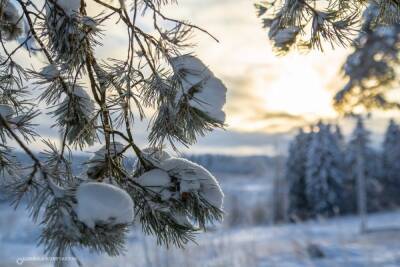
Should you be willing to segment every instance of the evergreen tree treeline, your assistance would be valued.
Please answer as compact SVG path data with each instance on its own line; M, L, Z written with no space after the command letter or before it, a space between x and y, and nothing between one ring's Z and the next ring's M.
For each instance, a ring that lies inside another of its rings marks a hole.
M357 123L348 142L346 143L339 126L320 122L306 131L301 128L290 145L286 166L286 176L289 186L289 215L294 220L301 220L318 216L331 216L341 214L355 213L357 209L357 171L361 171L365 179L367 200L366 204L369 212L395 207L400 205L400 158L400 127L395 121L391 120L387 130L381 151L374 150L370 143L370 132L364 127L363 118L358 118ZM359 166L358 161L361 157L364 166Z

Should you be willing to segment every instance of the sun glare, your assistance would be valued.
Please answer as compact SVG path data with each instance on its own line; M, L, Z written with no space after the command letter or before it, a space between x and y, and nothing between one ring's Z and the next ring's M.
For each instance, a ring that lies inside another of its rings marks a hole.
M331 104L332 98L332 93L327 90L324 90L325 82L321 79L321 75L318 70L309 66L304 67L301 63L297 63L290 66L286 66L285 70L278 79L270 83L266 89L264 84L264 89L258 89L258 92L264 101L266 109L276 111L283 111L295 115L301 115L305 116L310 115L315 115L327 117L334 116L334 111Z

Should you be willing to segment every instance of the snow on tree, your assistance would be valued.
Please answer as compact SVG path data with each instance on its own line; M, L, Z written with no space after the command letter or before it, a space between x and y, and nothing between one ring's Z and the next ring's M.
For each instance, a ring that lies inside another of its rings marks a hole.
M354 50L348 57L343 67L343 72L348 82L345 85L336 95L334 99L337 110L344 113L352 113L353 109L362 107L367 110L371 110L375 108L392 109L398 109L399 103L389 96L390 91L397 88L397 82L399 59L400 27L398 23L383 25L377 25L376 20L382 16L379 5L375 3L371 3L365 11L363 17L362 31L355 41L353 46Z
M345 142L343 134L341 129L339 125L335 125L335 129L333 133L334 136L337 143L342 151L344 150Z
M225 114L222 109L226 101L226 88L222 82L222 81L215 77L213 73L198 59L190 55L183 55L171 59L171 64L173 68L175 76L172 78L181 81L181 86L182 92L178 92L176 99L178 106L180 101L188 101L189 106L194 108L204 113L212 119L223 123L225 120Z
M307 157L306 182L306 191L308 203L313 214L330 215L335 214L339 211L341 194L342 194L342 184L344 180L343 163L341 156L341 152L333 134L332 134L330 125L324 124L321 121L317 126L311 140Z
M363 31L361 11L366 9L367 4L377 6L374 19L374 24L378 26L397 23L400 17L399 6L397 2L391 0L369 1L329 0L325 1L309 0L297 0L293 1L279 0L272 0L270 1L258 1L255 5L258 17L262 17L263 27L269 29L269 37L278 52L284 53L293 48L306 49L318 49L323 50L323 45L325 41L332 46L338 45L345 46L350 44L357 33Z
M285 175L289 185L289 213L291 218L296 219L302 219L306 217L309 212L309 205L307 200L306 189L306 160L309 147L312 136L312 132L308 134L301 129L297 135L290 145L289 150L289 154L286 163Z
M173 183L171 179L171 178L166 171L157 168L144 173L136 179L136 182L151 192L155 193L157 197L159 196L164 201L165 201L171 198L172 194L170 187L172 187Z
M83 142L89 145L93 145L96 137L95 127L97 126L95 119L95 104L94 102L84 88L78 85L75 85L71 94L67 95L64 100L53 113L57 118L57 125L65 129L69 129L66 137L69 142L76 146L80 146ZM74 102L74 105L69 104Z
M353 179L351 179L355 181L356 196L356 200L358 213L360 217L360 227L361 231L365 231L367 224L366 218L367 210L367 196L366 173L366 165L368 145L368 137L369 133L364 129L362 116L357 119L357 124L348 148L352 153L346 154L347 158L348 169L353 175Z
M134 204L129 194L118 187L104 183L96 183L90 182L79 185L76 192L76 198L77 202L75 210L77 215L77 218L87 226L92 229L97 225L107 224L111 225L126 224L133 222L134 216Z
M139 160L136 165L136 171L139 175L135 182L141 185L144 189L150 193L147 197L143 198L142 205L147 206L143 211L143 219L154 214L158 214L167 218L169 222L177 224L183 227L193 226L197 225L203 228L214 219L221 219L222 214L219 212L223 207L223 193L218 182L214 176L203 167L186 159L172 157L165 153L155 150L152 153L148 148L146 151L146 158L153 163L156 168L149 171L144 170ZM151 217L150 216L149 222L152 226ZM156 228L158 225L152 225ZM183 219L184 224L181 223Z
M70 16L78 13L81 6L80 0L57 0L55 1L54 1L66 14Z
M161 88L159 93L162 98L168 98L172 102L161 103L158 114L155 119L155 124L149 137L152 144L158 144L163 143L165 139L170 140L177 140L187 145L194 143L197 135L204 135L206 131L210 130L216 127L223 127L225 120L225 114L222 109L226 100L226 87L200 60L193 56L189 55L182 55L169 59L173 70L173 75L168 78L167 82L177 88L176 92L171 94L167 89L163 81L158 78L154 81ZM187 131L189 124L192 127L193 131Z
M395 186L400 183L400 171L399 173L400 168L398 163L400 158L400 128L398 124L394 120L390 120L385 136L383 144L382 158L383 164L383 168L385 172L385 176L387 180L386 182L390 184L390 186Z
M358 117L357 122L349 141L346 151L345 156L347 168L354 174L356 171L356 162L357 154L360 153L365 160L370 163L366 165L365 171L366 177L372 177L374 172L375 167L370 160L373 158L374 151L370 143L370 132L366 129L364 125L364 121L362 117Z
M108 164L107 158L114 157L114 164L120 165L121 163L120 161L125 148L124 145L118 142L111 142L109 149L104 145L97 151L93 154L86 164L86 171L87 177L91 179L96 180L100 177L101 178L104 174L108 172L112 172L112 168Z
M45 80L50 81L51 81L58 78L60 75L61 74L59 69L55 65L51 64L42 68L42 69L40 72L40 74Z
M52 0L40 1L4 0L0 6L0 37L3 44L0 59L0 174L11 176L4 188L14 204L25 202L33 219L41 222L43 230L39 240L48 255L62 257L79 247L114 256L122 253L128 227L135 221L140 221L144 232L155 236L160 244L182 246L195 238L194 234L206 228L208 224L222 219L223 194L215 177L202 167L184 159L172 157L161 148L169 145L176 149L177 142L187 146L196 142L197 138L225 125L225 114L222 110L226 99L226 87L201 60L194 56L188 38L195 30L216 39L205 30L186 22L167 17L162 11L165 4L176 1L120 1ZM103 45L104 32L99 31L112 22L127 31L127 49L123 50L120 58L106 59L97 57L97 47ZM52 117L54 127L61 135L59 145L43 139L43 150L38 157L31 149L31 144L40 140L40 130L32 121L42 111ZM142 149L134 141L133 126L136 120L145 118L144 108L154 112L149 122L148 140L150 148ZM78 175L71 173L75 150L84 150L100 144L99 148L84 166L86 171ZM16 144L32 159L32 165L24 166L16 162L11 144ZM28 49L30 57L39 55L43 64L33 61L24 68L17 59L23 49ZM137 162L134 169L124 165L123 158L128 152L136 154ZM99 13L89 17L87 10L94 5L103 8ZM40 94L37 102L32 100L32 87ZM60 267L63 262L54 262Z
M15 1L7 0L3 0L0 5L0 31L2 35L2 39L9 40L13 40L19 37L23 33L24 27L24 21L21 14L18 9Z
M365 186L365 190L362 188L362 194L365 194L362 201L365 202L369 209L373 208L376 205L374 196L378 193L380 172L380 162L378 159L376 151L374 151L370 144L370 132L364 127L364 123L362 117L359 117L355 128L345 151L345 158L347 178L346 184L351 185L347 188L351 191L347 193L352 197L347 199L349 208L352 202L355 207L359 201L357 198L357 191L360 185L358 179L362 176L361 186Z
M383 196L387 201L387 205L391 206L400 204L400 200L399 196L400 190L400 164L399 166L400 158L400 128L398 124L393 120L391 120L388 127L386 132L382 150L382 172L384 188L385 195Z
M13 106L6 104L1 104L0 107L0 115L4 117L3 118L7 119L11 118L14 114L15 113L14 110Z

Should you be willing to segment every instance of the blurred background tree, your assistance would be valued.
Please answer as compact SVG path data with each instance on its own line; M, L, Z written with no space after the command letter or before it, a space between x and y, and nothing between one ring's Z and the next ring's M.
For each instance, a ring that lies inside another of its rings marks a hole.
M374 108L388 109L399 108L399 103L389 96L390 92L398 86L398 77L400 30L398 23L400 18L400 2L393 0L372 0L368 1L354 0L328 0L324 1L306 0L273 0L271 1L262 1L256 4L257 13L262 19L263 27L269 30L268 35L277 53L284 54L294 49L305 51L312 49L322 50L328 45L332 48L339 46L353 46L353 51L343 66L343 72L347 83L337 94L334 99L336 109L340 112L346 114L351 114L359 108L369 111Z

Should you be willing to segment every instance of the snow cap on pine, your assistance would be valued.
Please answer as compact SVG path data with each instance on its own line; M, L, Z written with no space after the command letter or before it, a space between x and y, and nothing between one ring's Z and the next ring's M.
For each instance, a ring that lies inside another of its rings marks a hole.
M41 69L40 74L42 77L49 81L51 81L59 77L60 75L60 71L57 67L57 66L53 64L49 64Z
M213 74L205 64L201 60L196 57L189 55L181 55L183 56L178 56L171 59L170 63L173 69L175 75L177 75L180 79L183 91L186 93L194 86L213 76Z
M12 106L8 104L0 104L0 115L5 119L10 119L15 113L13 106Z
M18 43L22 45L29 53L36 54L40 49L39 45L38 44L35 39L36 38L29 38L30 31L30 27L28 22L24 17L23 22L23 34L17 38Z
M297 27L291 27L284 29L280 30L274 35L273 39L276 44L280 46L293 42L297 35L299 31L299 28Z
M178 103L185 95L189 100L189 106L201 111L211 118L222 123L225 121L225 114L222 109L226 101L226 95L227 89L220 79L214 76L210 69L199 59L191 55L183 55L172 58L170 62L174 72L174 78L178 79L181 85L181 91L178 91L176 99Z
M142 150L142 156L149 162L156 167L159 166L162 161L167 159L171 157L169 153L162 149L154 147L149 147ZM143 166L142 165L139 159L136 159L135 163L134 164L136 171L140 173L140 174L144 172Z
M166 171L159 169L153 169L143 174L135 180L136 182L150 191L159 194L163 200L167 200L171 198L172 194L172 193L169 188L171 187L171 178Z
M122 143L118 142L110 142L110 154L113 155L122 153L122 152L125 147ZM95 156L99 156L103 158L104 158L107 153L107 149L106 145L103 145L99 150L95 152Z
M187 216L184 212L177 212L173 214L173 217L176 223L183 226L189 227L193 227L193 223L189 220L188 214Z
M108 152L106 145L103 145L100 149L95 152L94 153L91 158L87 161L86 166L87 164L87 176L91 178L97 175L98 171L102 169L104 166ZM110 149L109 149L111 157L121 154L124 148L124 145L118 142L111 142L110 145Z
M99 30L98 25L98 24L95 19L94 19L91 17L87 16L83 16L81 20L82 24L83 24L87 27L92 31L95 32L93 31L97 31Z
M177 158L171 157L161 163L160 168L168 172L168 175L176 177L179 181L180 185L180 191L181 197L188 193L197 192L205 200L211 205L217 208L222 209L224 195L220 186L218 182L214 176L208 171L203 167L197 164L185 159L181 158Z
M150 147L147 148L143 149L142 152L143 154L146 158L147 159L153 163L156 162L161 162L172 157L171 156L167 151L161 149Z
M196 193L209 203L211 205L222 210L224 196L219 184L215 177L203 167L186 159L173 157L166 152L155 148L148 148L143 150L143 154L146 158L148 160L153 163L156 169L145 172L135 180L141 185L147 187L157 193L163 192L162 197L165 199L167 195L177 199L183 199L189 193ZM166 193L177 184L174 183L179 183L179 192L174 192Z
M80 0L56 0L54 2L59 6L57 7L62 8L66 15L70 16L75 14L78 13L80 8L81 2Z
M295 42L297 36L300 30L298 27L294 27L294 26L282 29L280 28L279 27L279 20L275 20L271 27L269 34L269 37L275 47L280 48L288 47Z
M116 225L133 223L134 215L134 203L128 193L120 188L110 184L90 182L91 183L84 183L79 186L76 191L76 196L77 203L75 209L79 221L83 222L88 227L94 229L96 225L103 224Z
M18 38L24 31L24 20L16 5L16 1L2 0L0 8L0 29L2 33L2 37L6 40L14 40Z
M95 104L94 102L86 91L83 87L79 85L75 85L73 88L72 94L76 97L79 98L79 103L81 111L82 111L87 118L90 118L93 114L95 110Z

